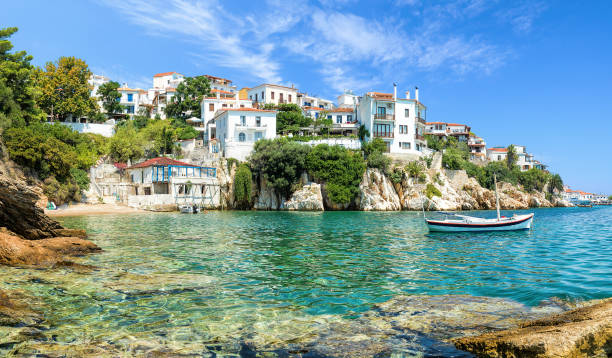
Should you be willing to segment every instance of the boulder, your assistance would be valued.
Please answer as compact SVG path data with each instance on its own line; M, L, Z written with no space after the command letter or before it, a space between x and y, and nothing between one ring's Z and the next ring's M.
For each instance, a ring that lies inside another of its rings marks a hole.
M281 206L281 209L292 211L323 211L324 209L323 198L320 184L314 183L306 184L300 189L294 192L288 201L284 202Z
M260 180L258 193L254 203L253 208L257 210L276 210L280 207L282 202L284 202L284 198L279 198L274 189L268 185L267 181L263 178Z
M454 341L456 347L473 353L481 357L536 357L540 358L551 357L608 357L612 355L612 299L607 299L593 305L580 308L546 318L519 324L518 328L483 334L478 336L461 338Z
M358 206L360 210L369 211L390 211L401 210L400 199L390 179L379 170L370 168L364 173L363 179L360 185L360 194L358 200Z

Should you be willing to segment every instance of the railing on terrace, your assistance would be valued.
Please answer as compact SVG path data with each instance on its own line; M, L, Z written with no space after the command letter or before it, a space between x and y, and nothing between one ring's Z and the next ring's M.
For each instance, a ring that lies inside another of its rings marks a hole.
M423 135L415 134L415 138L416 140L425 141L425 139Z
M385 138L394 138L394 133L392 132L374 132L373 135L374 137Z
M171 165L169 166L157 166L153 167L152 172L152 182L168 182L172 177L183 178L200 178L207 177L216 178L216 168L208 167L200 167L178 166Z
M236 123L235 126L238 127L267 127L267 124L262 123L256 124L258 123Z
M416 117L417 122L423 124L424 126L426 122L424 121L426 120L421 117Z
M376 113L378 114L374 114L374 119L377 120L381 120L394 121L394 115L392 114L384 114Z

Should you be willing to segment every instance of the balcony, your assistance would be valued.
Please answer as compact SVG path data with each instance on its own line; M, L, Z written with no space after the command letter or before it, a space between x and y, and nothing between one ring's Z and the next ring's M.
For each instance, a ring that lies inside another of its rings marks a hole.
M423 135L415 134L415 140L424 141L425 141L425 137Z
M359 125L357 121L353 121L355 122L339 123L333 123L332 127L335 128L355 128L359 127Z
M249 130L262 130L267 128L267 124L258 123L243 123L237 122L239 123L235 123L235 125L236 129Z
M426 124L425 119L421 118L423 117L418 117L417 115L416 119L417 123L418 123L425 125Z
M374 132L373 135L373 137L382 138L394 138L394 133L392 132Z
M379 121L394 121L394 115L392 114L376 113L378 114L374 114L374 120Z

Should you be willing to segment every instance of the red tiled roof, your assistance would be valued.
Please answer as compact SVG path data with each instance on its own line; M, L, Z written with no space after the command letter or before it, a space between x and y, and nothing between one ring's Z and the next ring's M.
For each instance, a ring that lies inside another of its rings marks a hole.
M136 164L126 168L127 169L143 168L153 166L170 166L168 165L180 166L199 167L199 166L179 161L170 158L164 157L159 157L147 160L141 163Z
M180 73L176 72L165 72L163 73L159 73L154 75L153 77L161 77L170 75L175 74L179 74L180 76Z
M487 150L489 151L500 152L507 152L507 148L488 148Z
M113 164L116 168L121 170L122 169L128 168L127 167L127 163L125 163L117 162Z
M447 123L447 126L463 126L468 127L467 125L454 123Z
M226 94L231 94L233 95L234 93L228 91L216 89L212 89L211 92L215 93L219 92L217 93Z
M312 110L321 111L325 110L325 109L317 107L308 106L304 106L306 107L302 107L306 110Z
M437 124L446 124L448 123L442 122L426 122L426 125Z
M228 79L223 78L210 75L205 75L203 76L209 79L220 80L224 81L228 83L232 83L232 81Z
M254 108L221 108L220 111L241 111L260 112L276 112L273 110L266 110Z
M387 93L373 92L369 92L368 95L370 95L372 97L376 98L393 99L393 94Z

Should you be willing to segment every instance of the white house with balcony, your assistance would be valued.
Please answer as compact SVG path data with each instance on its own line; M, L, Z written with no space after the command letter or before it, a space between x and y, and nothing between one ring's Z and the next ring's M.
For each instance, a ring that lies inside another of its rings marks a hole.
M521 145L514 145L515 150L517 155L517 159L516 164L520 167L521 171L526 171L533 168L535 163L534 156L526 152L526 147Z
M425 135L432 135L440 137L447 137L451 136L457 138L458 141L467 142L469 138L471 129L469 126L462 124L455 123L437 122L427 122L426 125Z
M244 162L253 150L255 142L261 139L273 139L276 135L276 111L251 108L223 108L217 112L213 120L216 127L216 138L209 141L209 148L212 153L220 153L223 157L230 158L235 158Z
M163 73L158 73L153 76L153 89L160 89L175 88L183 81L185 76L177 72L167 72Z
M123 113L128 114L130 117L137 113L142 105L147 103L147 91L141 89L135 88L129 88L126 83L123 86L117 89L121 96L119 100L120 103L123 107Z
M298 104L298 90L293 87L289 87L273 84L262 84L247 90L249 100L259 104L272 104L291 103Z
M387 152L397 154L413 154L422 155L426 145L424 135L425 127L426 107L418 100L418 87L415 92L415 99L410 99L410 93L406 92L405 98L398 98L395 85L393 93L368 92L361 99L357 112L358 121L363 124L370 134L368 140L375 138L381 138L387 145Z
M467 144L470 151L470 159L476 161L487 161L487 154L486 143L484 139L480 137L474 135L469 137Z
M356 113L355 109L351 108L345 108L339 107L328 111L327 118L332 120L332 126L330 129L330 133L335 134L340 134L346 136L353 135L357 135L358 129L360 125L357 119Z
M356 95L350 90L345 90L342 94L337 97L337 98L338 107L345 108L355 108L355 110L358 106L360 101L360 97Z
M231 80L223 78L210 75L204 75L210 82L211 91L214 93L218 92L221 94L237 94L237 86L233 85Z
M447 133L447 123L443 122L426 122L425 129L425 134L427 135L431 135L441 137L446 137Z
M297 93L297 100L298 98L297 104L301 107L311 107L318 108L326 110L329 110L333 108L333 101L325 99L314 96L309 95L306 93Z
M506 160L507 154L507 148L503 147L493 147L487 149L487 157L489 161L502 161Z
M206 143L207 142L217 137L216 132L216 124L214 120L215 116L222 110L227 109L252 108L252 101L248 100L241 100L238 96L230 97L222 97L220 93L216 92L215 96L203 98L201 104L201 118L196 123L195 118L190 120L195 129L203 133L202 137Z
M127 199L129 207L152 208L168 205L195 204L204 207L217 207L220 201L219 188L216 172L216 168L204 167L191 164L164 157L158 157L124 168L131 186Z

